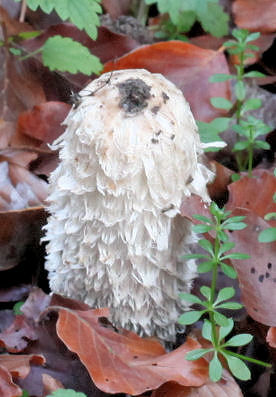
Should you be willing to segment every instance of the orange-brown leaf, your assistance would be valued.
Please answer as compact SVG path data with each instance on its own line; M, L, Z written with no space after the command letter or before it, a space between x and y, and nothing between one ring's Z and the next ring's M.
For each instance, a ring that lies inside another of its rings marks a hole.
M270 327L267 334L266 340L267 342L271 347L276 348L276 327Z
M210 103L210 97L224 97L230 100L230 89L229 82L219 83L209 83L209 77L215 73L229 73L228 65L224 54L220 51L215 51L201 48L191 44L178 41L169 41L167 42L161 42L150 45L145 45L127 54L120 58L105 64L104 73L112 70L138 68L143 68L148 70L153 73L160 73L176 84L183 92L190 105L196 119L207 122L225 113L214 108Z
M238 27L247 29L251 31L259 31L263 33L276 32L276 4L275 0L236 0L233 4L233 10L235 21Z
M190 337L185 344L171 353L165 354L164 348L154 339L143 339L130 332L119 334L108 328L103 327L98 321L99 317L106 316L108 311L97 310L80 311L60 308L57 329L58 335L70 350L78 354L80 359L87 369L98 388L108 393L127 393L133 395L138 395L148 390L155 389L164 383L170 381L174 381L187 386L200 386L205 382L208 376L208 366L206 360L202 359L195 361L185 361L185 354L189 351L200 347L199 343Z
M8 370L0 365L0 394L1 396L10 397L18 397L22 396L22 390L15 384L14 383L10 374Z

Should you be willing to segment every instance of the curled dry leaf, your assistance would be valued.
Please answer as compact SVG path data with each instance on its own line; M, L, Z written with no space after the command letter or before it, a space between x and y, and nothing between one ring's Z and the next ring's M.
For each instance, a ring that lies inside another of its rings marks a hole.
M27 377L31 369L30 365L32 364L41 366L45 364L45 359L42 355L36 354L28 354L16 355L2 354L0 357L0 366L5 367L12 375L14 377L23 379Z
M28 344L28 341L37 339L37 335L34 328L30 325L22 315L17 315L13 323L7 329L0 333L0 346L4 347L7 351L12 353L19 352L25 349Z
M43 392L43 396L41 397L46 397L54 391L61 388L64 388L63 384L58 380L54 378L48 374L42 374L42 382L44 387Z
M151 397L215 397L242 397L243 395L238 385L228 371L224 370L220 381L215 383L209 380L203 385L197 388L193 387L187 387L176 384L171 382L167 383L152 393Z
M87 369L97 387L102 390L109 393L125 393L136 395L155 388L166 382L171 380L183 385L201 386L208 378L208 364L204 359L200 359L195 362L185 360L185 354L189 351L200 347L199 343L193 339L189 338L186 343L174 351L166 354L163 347L155 340L141 338L131 332L120 334L100 325L98 318L107 315L107 309L103 309L82 311L60 308L57 329L58 335L70 350L76 353Z
M137 69L142 68L154 73L160 73L176 84L183 92L185 97L189 102L195 118L207 122L225 113L213 107L210 103L210 97L224 97L230 100L230 89L229 82L219 83L209 83L209 77L215 73L229 73L228 65L223 52L204 49L191 44L178 41L169 41L167 42L161 42L150 45L145 45L127 54L120 58L105 64L104 72L122 69Z
M251 31L259 31L263 33L276 32L276 4L275 0L236 0L233 4L232 8L234 15L235 22L238 27L247 29Z
M10 397L18 397L22 396L22 389L15 384L12 379L12 377L7 369L1 365L0 366L0 394L1 396Z
M271 347L276 348L276 327L270 327L267 334L266 340L267 342Z

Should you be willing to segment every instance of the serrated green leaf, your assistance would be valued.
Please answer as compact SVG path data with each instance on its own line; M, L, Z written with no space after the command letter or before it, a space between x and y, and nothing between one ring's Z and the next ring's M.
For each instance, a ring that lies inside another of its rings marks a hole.
M212 261L205 261L207 262L203 262L199 264L197 269L198 273L205 273L210 272L213 268L214 265Z
M213 359L210 361L209 366L209 375L210 379L214 382L216 382L220 380L222 375L222 369L223 371L222 365L219 359L218 358L216 353L215 352Z
M198 297L192 294L184 293L180 293L179 295L180 299L190 302L195 303L201 304L202 302Z
M258 237L258 241L262 243L269 243L275 241L276 241L276 227L270 227L272 228L268 228L260 232L260 233Z
M237 278L237 274L235 270L235 269L228 265L222 262L220 265L221 265L221 269L225 275L226 275L230 278L235 279Z
M214 319L216 323L220 326L226 327L228 324L229 319L227 317L220 313L216 311L214 311Z
M201 311L190 311L183 314L179 317L178 322L183 325L189 325L194 323L198 321L200 318L205 312L205 310Z
M218 82L222 82L230 80L236 79L236 77L235 75L223 74L216 74L212 75L209 79L209 82L215 83Z
M249 343L250 343L253 338L253 336L249 334L238 334L240 335L236 335L229 339L224 345L225 346L233 346L231 347L238 346L243 346Z
M215 304L217 304L225 300L227 300L231 298L235 295L235 289L231 287L225 287L220 290L214 303Z
M242 82L244 81L238 81L235 85L234 89L235 93L236 96L238 100L243 101L245 97L246 92L244 83Z
M201 286L200 289L201 294L209 300L210 300L211 294L211 288L207 286Z
M185 355L185 359L189 361L193 361L198 359L202 357L207 353L213 350L211 349L196 349L189 352Z
M98 14L101 14L102 10L100 4L100 0L56 0L27 0L28 7L34 11L39 7L46 13L49 14L54 10L55 10L62 20L70 20L74 24L81 30L84 29L91 38L96 39L97 35L97 28L100 24L99 18Z
M221 109L229 110L231 109L233 105L232 102L223 97L212 97L210 100L211 104L215 107Z
M49 397L86 397L86 394L85 394L81 392L77 392L71 389L57 389L49 395L46 396Z
M42 57L44 65L48 67L51 70L55 70L66 71L74 74L80 72L89 75L93 73L97 74L102 70L102 66L98 58L91 54L88 49L70 38L66 38L59 36L53 36L46 41L42 48Z
M251 375L250 371L243 361L238 358L232 356L228 354L224 354L224 356L226 359L230 370L235 377L241 380L245 380L244 381L251 379Z
M219 330L219 341L220 341L226 337L232 330L234 326L234 323L232 318L229 318L228 321L228 325L224 327L220 327Z

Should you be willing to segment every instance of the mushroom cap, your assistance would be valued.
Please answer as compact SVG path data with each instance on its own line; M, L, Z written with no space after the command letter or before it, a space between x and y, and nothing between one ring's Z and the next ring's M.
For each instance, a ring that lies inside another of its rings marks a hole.
M161 75L139 70L122 70L104 74L80 92L79 99L65 120L67 130L55 143L55 147L60 148L60 164L50 177L51 193L49 200L50 216L46 227L47 253L46 267L49 271L50 286L53 291L84 301L94 307L108 306L111 311L111 318L116 326L125 327L146 335L156 335L167 340L173 340L175 333L175 323L186 304L177 297L180 291L188 292L196 273L194 261L183 262L179 258L182 253L187 253L196 238L192 231L190 221L179 216L181 200L195 192L206 201L210 200L205 186L214 174L203 165L201 145L196 125L189 107L181 91Z

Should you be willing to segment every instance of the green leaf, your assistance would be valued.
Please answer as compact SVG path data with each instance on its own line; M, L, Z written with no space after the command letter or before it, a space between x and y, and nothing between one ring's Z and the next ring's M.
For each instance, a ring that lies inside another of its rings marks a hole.
M243 216L234 216L227 218L224 222L223 221L224 225L228 223L240 222L244 220L247 217Z
M210 300L211 294L211 288L207 286L201 286L200 289L201 294L209 300Z
M229 121L230 123L231 118L227 117L218 117L220 118L216 118L211 121L210 124L218 133L225 131L229 126Z
M30 397L29 393L25 390L22 390L22 394L21 397Z
M13 311L15 315L21 315L24 313L21 310L21 308L24 304L26 302L22 301L20 301L16 303L13 307Z
M242 230L247 227L247 224L243 222L236 222L232 223L227 223L226 225L222 224L223 229L232 230Z
M46 396L49 397L86 397L86 395L85 394L81 392L77 392L71 389L57 389L49 395Z
M220 341L226 337L232 330L234 326L234 323L232 318L229 318L228 321L228 325L226 326L220 327L219 330L219 341Z
M213 124L214 119L212 122L208 123L197 121L198 131L199 129L200 138L203 143L210 143L214 142L214 147L209 147L204 150L206 151L219 151L221 147L217 147L216 144L218 142L224 143L224 141L220 138L221 137L217 134L223 130L217 131Z
M250 255L242 253L233 253L229 254L219 259L223 260L227 259L242 260L249 259L250 257Z
M227 100L226 98L220 97L212 97L210 100L211 104L215 107L221 109L229 110L231 109L233 105L231 101Z
M201 247L212 255L213 255L213 246L211 242L206 239L202 239L198 241L198 243Z
M183 325L189 325L194 323L198 321L200 318L205 312L205 310L201 311L190 311L183 314L179 317L178 322Z
M242 113L244 113L248 111L257 109L261 107L262 105L262 101L258 98L251 98L244 102L244 103L242 107Z
M42 48L42 56L44 65L48 67L51 71L54 70L66 71L74 74L80 72L89 75L93 73L97 74L102 70L102 66L98 58L91 54L88 49L70 38L66 38L59 36L53 36L46 41Z
M21 32L17 34L17 38L18 37L22 39L26 40L37 37L38 36L43 32L41 31L27 31L25 32Z
M203 262L199 264L197 269L198 273L206 273L211 271L212 270L214 265L213 261L205 261L207 262Z
M213 359L210 361L209 366L209 375L210 379L214 382L216 382L220 380L222 375L222 369L223 371L222 365L219 359L218 358L216 353L215 352Z
M231 287L226 287L220 290L214 303L215 304L217 304L225 300L227 300L231 298L235 295L235 289Z
M243 361L238 358L232 356L224 352L224 356L226 359L230 370L235 377L241 380L245 380L244 381L251 379L251 376L250 371Z
M246 39L245 42L247 43L251 41L253 41L260 37L260 32L255 32L250 34L249 34Z
M220 304L215 307L223 309L238 310L240 309L244 306L236 302L225 302L227 303Z
M84 29L91 38L96 39L97 35L97 28L100 24L99 18L98 16L102 11L100 4L100 0L56 0L27 0L28 7L35 11L39 6L45 13L50 14L54 9L62 20L70 20L74 24L81 30Z
M16 48L10 47L9 49L10 53L16 56L20 56L22 53L22 51L21 50Z
M243 346L249 343L250 343L253 338L253 336L249 334L240 334L235 336L234 336L227 341L224 345L225 346Z
M241 179L241 175L237 173L235 173L231 175L231 179L234 183L235 182Z
M245 97L246 92L245 90L245 86L243 82L244 81L238 81L235 85L234 89L235 91L236 96L238 100L243 101Z
M223 74L216 74L212 75L209 79L209 82L215 83L218 82L222 82L234 79L236 79L236 77L235 75Z
M213 1L208 1L204 2L207 4L199 4L197 10L197 16L202 26L206 32L210 32L213 36L217 37L221 37L227 35L228 31L228 26L229 16L225 13L220 5Z
M228 237L224 231L221 230L217 232L217 235L220 240L224 242L227 242L228 241Z
M276 241L276 227L270 227L272 228L268 228L260 232L260 233L258 237L259 242L264 243L269 243L275 241Z
M193 218L203 222L205 223L212 224L212 220L209 218L208 217L196 214L197 215L193 215Z
M193 361L198 359L202 357L207 353L213 350L211 349L196 349L189 352L185 355L185 359L189 361Z
M196 225L193 225L192 228L195 233L205 233L211 230L212 230L212 226L208 225L200 224Z
M180 293L179 295L180 299L190 302L194 303L198 303L201 304L202 302L198 297L192 294L184 293Z
M228 325L228 323L229 319L227 317L220 313L216 311L214 311L214 319L217 324L224 327Z
M222 262L221 263L221 269L225 275L226 275L230 278L235 279L237 278L237 274L235 270L235 269L228 265Z
M227 243L223 243L220 247L219 252L219 256L225 252L230 250L235 247L235 243L231 242L225 242Z
M250 146L250 142L246 141L242 141L235 143L235 144L233 148L233 151L241 151L246 149Z
M273 213L269 213L264 216L264 219L269 221L271 220L275 220L276 218L276 212L271 212ZM275 203L275 200L274 201Z
M270 148L270 144L264 141L256 140L254 142L254 147L256 148L260 148L265 150L269 150Z
M202 329L202 335L205 339L210 341L211 343L212 341L212 326L210 321L208 320L204 320L204 323Z

